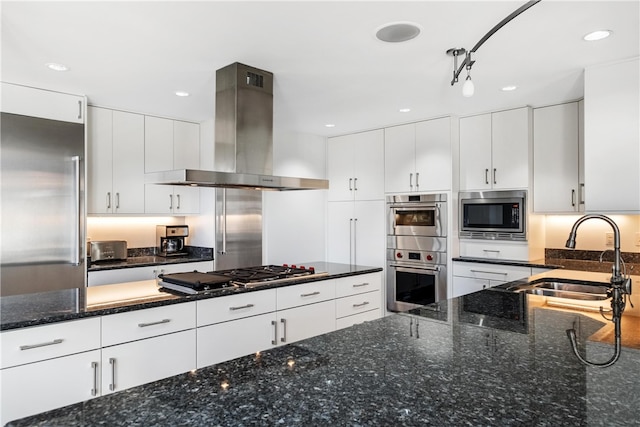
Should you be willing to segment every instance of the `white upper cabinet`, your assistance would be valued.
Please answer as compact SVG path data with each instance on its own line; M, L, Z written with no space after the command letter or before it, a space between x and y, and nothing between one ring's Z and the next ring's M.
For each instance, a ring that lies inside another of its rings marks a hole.
M328 141L328 176L329 182L328 201L369 200L378 200L384 198L384 149L383 130L374 130L360 133L331 138Z
M1 110L4 112L21 115L75 123L85 123L86 107L85 97L29 87L2 82L1 89Z
M640 60L636 58L631 60L585 69L585 96L584 100L585 134L585 210L592 212L640 213Z
M451 121L449 117L385 128L385 193L396 193L422 191L441 191L451 189Z
M529 151L531 136L530 124L531 120L531 110L528 107L462 118L460 120L460 190L478 190L527 188L529 184Z
M88 111L87 182L88 192L87 198L88 214L106 214L110 213L127 214L133 214L144 213L144 116L136 114L89 106Z
M198 124L149 116L145 116L145 172L154 172L178 169L199 169L199 161L200 128ZM153 214L194 214L199 212L199 189L185 186L171 186L149 184L145 185L145 212Z
M582 122L581 116L582 102L569 103L534 109L533 116L534 139L533 146L533 200L534 212L545 213L562 213L581 212L584 207L583 196L584 180L583 175L584 171L580 164L583 154L581 126Z

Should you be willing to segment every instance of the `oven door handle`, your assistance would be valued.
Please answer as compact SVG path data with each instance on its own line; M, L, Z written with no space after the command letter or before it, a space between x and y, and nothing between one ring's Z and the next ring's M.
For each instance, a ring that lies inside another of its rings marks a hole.
M404 268L418 270L436 271L440 271L442 267L438 266L412 266L393 264L389 264L390 267L400 268Z

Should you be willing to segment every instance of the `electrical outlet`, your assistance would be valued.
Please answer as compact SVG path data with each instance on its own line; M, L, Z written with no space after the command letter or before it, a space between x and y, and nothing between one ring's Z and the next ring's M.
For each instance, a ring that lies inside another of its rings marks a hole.
M614 233L612 232L606 232L605 235L605 246L612 247L614 246Z
M635 246L636 246L640 247L640 232L636 232L635 235Z

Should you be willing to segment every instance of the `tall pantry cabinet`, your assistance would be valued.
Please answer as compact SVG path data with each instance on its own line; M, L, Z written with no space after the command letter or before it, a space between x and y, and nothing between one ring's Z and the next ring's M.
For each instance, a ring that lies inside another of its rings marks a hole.
M385 228L384 181L384 138L383 129L330 138L328 142L328 177L330 185L328 193L328 215L327 260L331 262L377 266L384 265Z

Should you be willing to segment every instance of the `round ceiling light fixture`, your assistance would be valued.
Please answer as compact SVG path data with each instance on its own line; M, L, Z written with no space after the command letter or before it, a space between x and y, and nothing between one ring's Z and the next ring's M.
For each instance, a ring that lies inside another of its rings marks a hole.
M612 34L612 31L608 30L598 30L587 34L582 38L586 41L596 41L604 39L608 37Z
M68 71L68 67L62 64L58 63L47 63L46 66L50 69L56 71Z
M507 86L503 86L501 90L506 92L513 91L517 89L517 86L513 85L509 85Z
M179 91L175 91L175 95L179 97L186 97L190 96L190 93L185 91L183 91L177 90Z
M411 22L392 22L384 25L378 28L375 33L377 39L384 42L395 43L404 42L413 39L419 35L421 31L420 27L416 24Z

